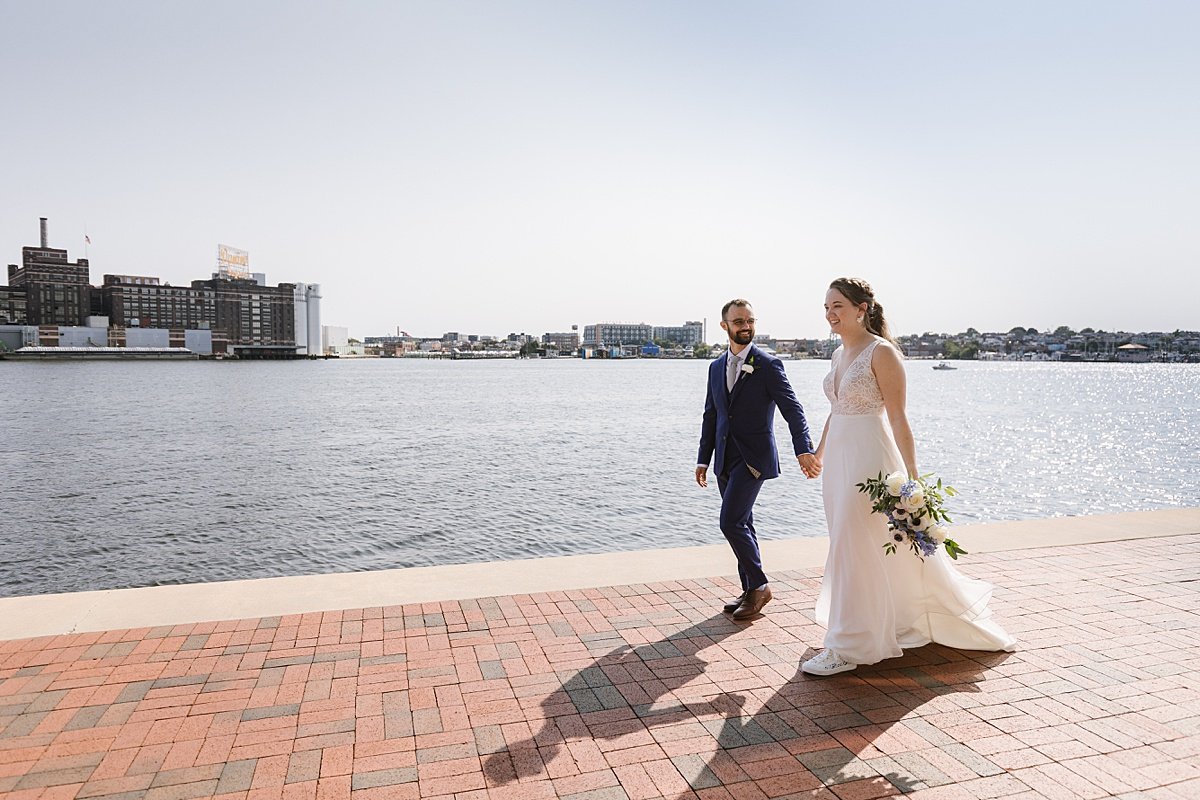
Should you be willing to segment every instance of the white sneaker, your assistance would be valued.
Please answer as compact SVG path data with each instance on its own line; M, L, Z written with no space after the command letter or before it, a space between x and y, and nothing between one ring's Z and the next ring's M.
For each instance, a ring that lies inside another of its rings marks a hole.
M804 662L801 667L802 672L814 675L827 676L854 670L857 665L844 660L831 649L825 649L818 655Z

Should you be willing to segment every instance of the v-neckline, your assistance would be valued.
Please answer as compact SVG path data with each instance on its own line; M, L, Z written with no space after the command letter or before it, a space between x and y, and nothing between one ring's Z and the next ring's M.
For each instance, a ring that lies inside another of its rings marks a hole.
M841 386L850 370L860 358L878 342L878 339L874 339L861 349L847 365L842 375L838 377L836 371L836 365L834 375L835 379L834 384L834 396L840 398Z

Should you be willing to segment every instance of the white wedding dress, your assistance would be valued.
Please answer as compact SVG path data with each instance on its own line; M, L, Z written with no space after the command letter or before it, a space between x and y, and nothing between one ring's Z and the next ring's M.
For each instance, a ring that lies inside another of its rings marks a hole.
M934 642L955 648L991 651L1015 649L1015 640L990 618L988 607L992 585L960 575L943 549L922 560L902 543L891 556L883 550L890 537L885 516L872 513L870 497L856 488L858 482L905 468L884 411L883 397L871 367L872 353L883 339L875 339L844 370L837 386L834 381L842 362L843 348L834 353L830 372L824 380L824 390L832 405L824 453L823 496L831 544L816 610L817 621L827 629L824 645L852 664L869 664L902 655L902 649L918 647Z

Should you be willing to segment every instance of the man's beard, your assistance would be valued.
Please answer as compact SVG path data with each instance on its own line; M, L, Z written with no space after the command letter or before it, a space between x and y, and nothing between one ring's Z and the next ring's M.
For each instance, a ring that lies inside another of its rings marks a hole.
M733 334L733 340L740 345L745 345L751 343L753 336L753 332L749 330L739 330Z

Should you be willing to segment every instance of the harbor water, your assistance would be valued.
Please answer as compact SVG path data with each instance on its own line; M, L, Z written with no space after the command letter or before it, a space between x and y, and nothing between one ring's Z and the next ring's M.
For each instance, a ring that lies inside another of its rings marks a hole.
M143 363L0 363L0 472L0 596L512 559L719 543L717 490L698 488L693 477L707 361L656 361L343 359L334 361ZM958 370L936 371L927 360L908 362L910 415L922 470L935 471L962 492L948 505L956 523L1196 506L1200 454L1200 369L1194 365L957 362ZM806 481L794 460L785 459L783 476L765 485L756 508L758 534L767 539L825 535L820 480ZM820 387L828 361L789 361L786 366L817 438L829 409ZM776 435L788 441L781 419Z

